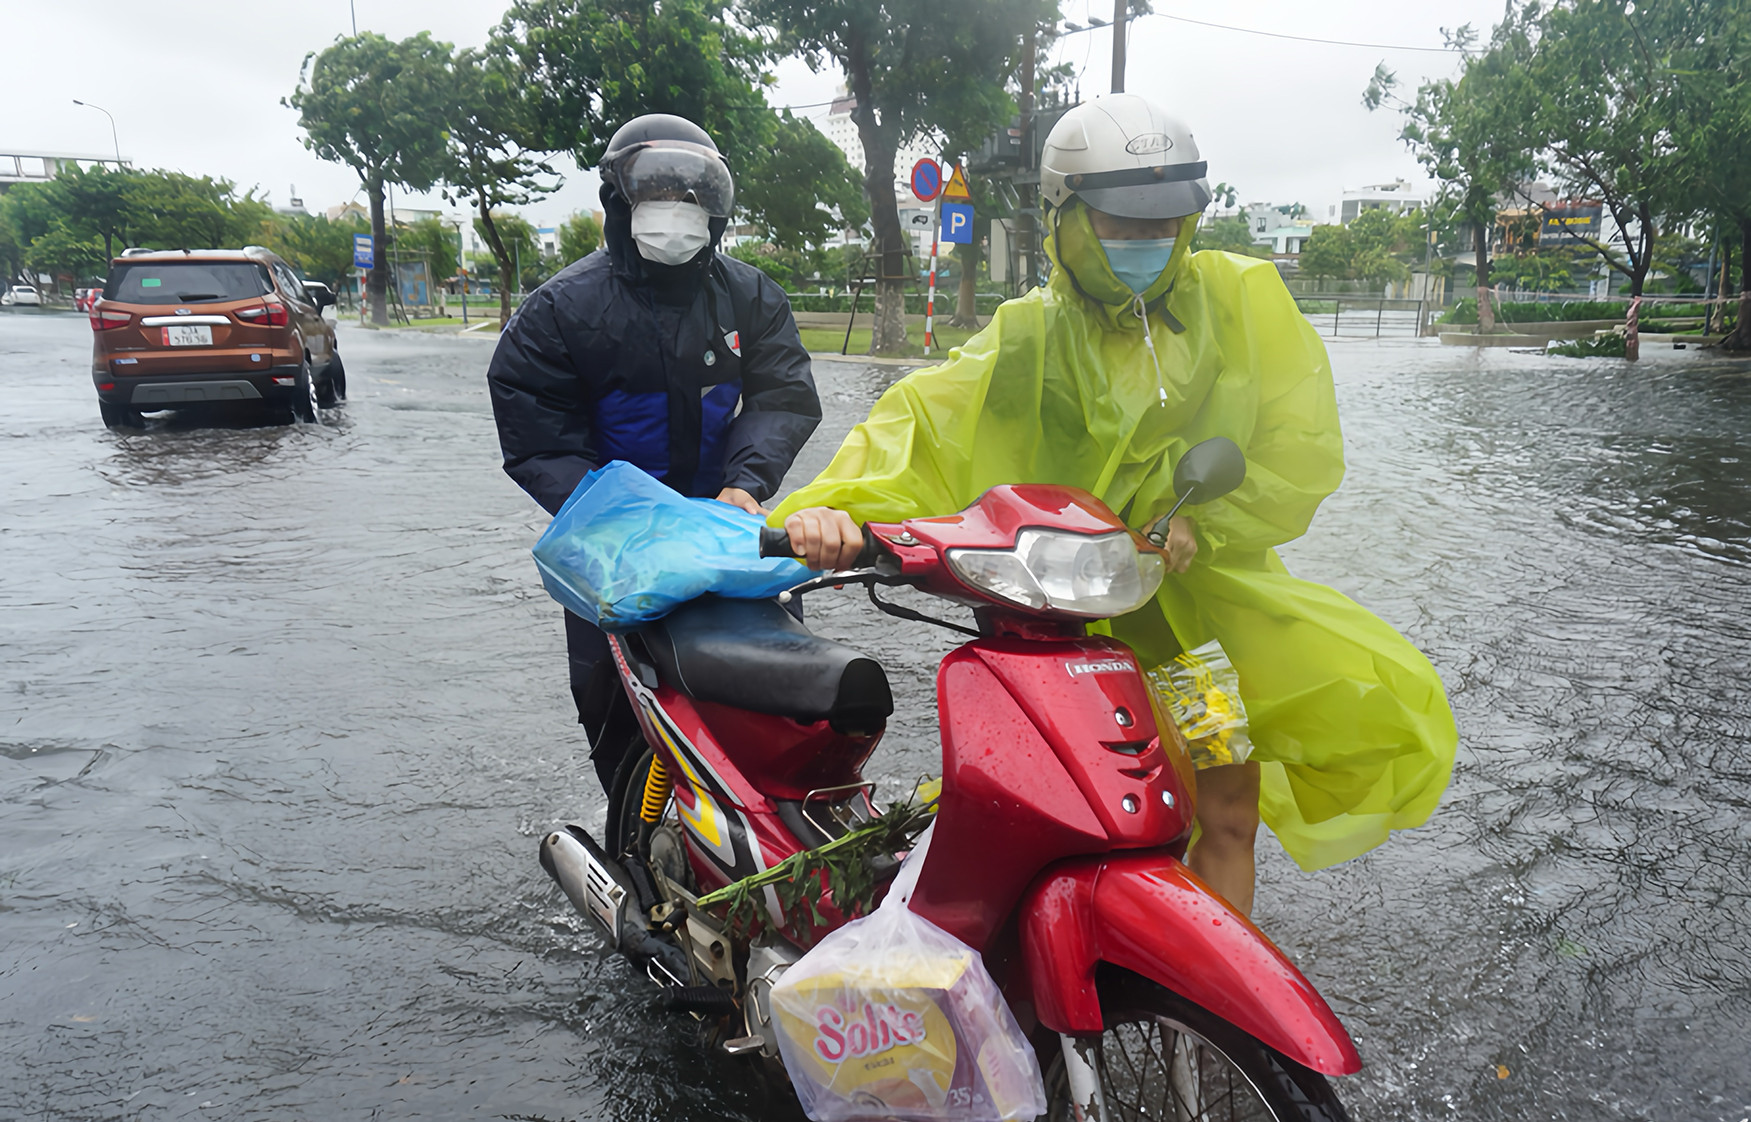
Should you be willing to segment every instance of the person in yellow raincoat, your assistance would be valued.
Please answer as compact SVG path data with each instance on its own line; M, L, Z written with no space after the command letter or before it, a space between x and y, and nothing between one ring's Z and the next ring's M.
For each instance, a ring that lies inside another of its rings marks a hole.
M1442 683L1427 659L1394 629L1333 589L1291 577L1273 548L1304 534L1320 502L1337 488L1345 470L1329 360L1270 261L1190 248L1197 220L1211 196L1191 133L1141 96L1113 95L1071 109L1050 133L1041 163L1052 269L1049 285L1000 306L990 325L938 366L917 371L887 390L818 478L788 497L773 513L812 568L844 568L862 545L857 523L959 512L992 485L1051 482L1090 490L1136 529L1148 529L1173 506L1172 470L1183 451L1210 436L1228 436L1246 453L1246 479L1231 495L1173 519L1165 548L1172 571L1153 603L1105 625L1151 668L1216 638L1237 669L1253 750L1247 762L1198 771L1199 836L1189 857L1193 868L1234 906L1251 910L1255 838L1261 816L1299 865L1311 871L1352 858L1430 817L1449 781L1458 736Z

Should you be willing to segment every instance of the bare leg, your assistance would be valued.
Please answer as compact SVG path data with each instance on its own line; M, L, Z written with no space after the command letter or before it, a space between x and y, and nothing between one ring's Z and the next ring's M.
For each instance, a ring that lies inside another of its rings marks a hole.
M1259 769L1256 762L1203 769L1197 772L1197 818L1202 831L1188 861L1192 870L1241 914L1250 916L1255 884L1254 848L1259 818Z

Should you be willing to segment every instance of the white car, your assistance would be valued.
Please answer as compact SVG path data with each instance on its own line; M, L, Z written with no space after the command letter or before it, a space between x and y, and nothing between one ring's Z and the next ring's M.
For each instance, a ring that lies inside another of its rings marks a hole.
M41 295L35 287L28 285L14 285L7 289L4 294L0 294L0 302L8 305L29 306L41 306L42 302Z

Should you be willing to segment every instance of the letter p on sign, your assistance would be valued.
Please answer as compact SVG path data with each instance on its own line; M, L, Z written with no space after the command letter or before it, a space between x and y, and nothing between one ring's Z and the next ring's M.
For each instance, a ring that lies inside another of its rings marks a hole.
M959 244L971 244L973 229L973 206L966 204L946 204L941 205L941 240L948 243Z

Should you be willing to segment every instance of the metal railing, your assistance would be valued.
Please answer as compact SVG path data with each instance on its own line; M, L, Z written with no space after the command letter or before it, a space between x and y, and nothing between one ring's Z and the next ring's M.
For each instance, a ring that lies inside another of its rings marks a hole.
M1424 334L1432 307L1428 301L1367 296L1323 295L1295 296L1298 309L1321 334L1333 337L1418 337Z

